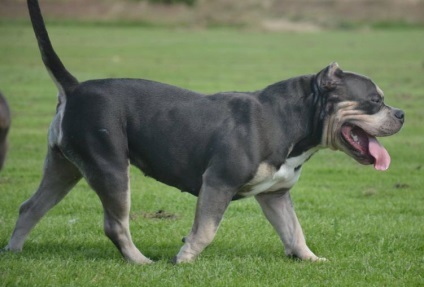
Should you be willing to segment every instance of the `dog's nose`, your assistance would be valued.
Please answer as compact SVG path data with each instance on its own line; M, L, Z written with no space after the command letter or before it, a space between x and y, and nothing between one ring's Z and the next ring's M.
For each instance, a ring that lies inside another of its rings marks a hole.
M403 122L404 122L404 113L403 111L398 109L399 110L396 110L394 114L396 118Z

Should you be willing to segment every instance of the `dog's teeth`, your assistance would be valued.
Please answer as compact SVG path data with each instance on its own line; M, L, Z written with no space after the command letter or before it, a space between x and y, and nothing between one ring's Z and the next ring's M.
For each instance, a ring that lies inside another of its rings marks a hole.
M351 133L351 136L354 141L358 143L359 141L359 139L357 135L353 133Z

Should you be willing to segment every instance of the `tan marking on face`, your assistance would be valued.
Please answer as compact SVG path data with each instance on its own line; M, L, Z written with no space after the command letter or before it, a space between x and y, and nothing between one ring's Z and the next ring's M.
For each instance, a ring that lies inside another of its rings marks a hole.
M384 98L384 93L374 82L375 87L376 85L377 92L378 92L380 96Z
M349 121L351 123L359 127L365 131L370 135L377 137L387 136L391 135L395 133L399 130L402 125L392 114L392 112L389 107L384 106L378 113L371 115L365 115L367 114L360 115Z
M344 124L348 123L357 126L370 135L375 137L388 136L393 134L400 130L402 125L392 114L391 109L387 106L383 106L378 113L370 115L365 114L361 111L356 109L358 103L351 101L339 102L335 107L335 113L334 113L328 117L325 123L322 141L322 145L334 150L342 150L345 148L341 141L341 129ZM383 91L378 89L379 93Z
M324 128L322 141L322 145L329 148L334 150L338 150L339 148L338 140L341 128L344 123L350 119L353 119L363 114L363 113L356 109L358 103L353 101L345 101L338 103L335 107L335 113L331 114L327 119L324 125Z

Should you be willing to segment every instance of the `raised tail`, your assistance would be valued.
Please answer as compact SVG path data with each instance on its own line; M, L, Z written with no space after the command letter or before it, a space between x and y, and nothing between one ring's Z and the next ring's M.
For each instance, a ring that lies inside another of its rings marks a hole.
M41 12L39 4L37 0L27 0L27 3L32 24L42 58L43 62L49 73L59 90L59 100L67 95L78 83L77 79L68 72L54 50L51 43Z

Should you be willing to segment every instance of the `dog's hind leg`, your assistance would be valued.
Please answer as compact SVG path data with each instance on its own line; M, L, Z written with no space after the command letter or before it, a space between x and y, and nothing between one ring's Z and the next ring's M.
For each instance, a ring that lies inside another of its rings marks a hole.
M255 197L262 209L265 215L277 232L285 246L285 251L286 255L296 257L303 260L320 261L324 261L327 259L317 257L307 246L303 232L294 210L289 191L287 190L283 190L279 192L262 193Z
M88 167L90 171L87 175L86 179L98 195L102 203L104 210L104 229L105 233L118 249L124 258L128 261L133 263L142 264L152 263L153 262L142 254L133 243L129 227L130 195L129 168L129 163L122 163L122 160L108 162L108 167L106 168L93 159Z
M68 161L58 149L49 147L47 156L44 165L43 177L38 189L35 194L21 205L19 212L19 217L17 221L11 238L5 249L7 250L18 251L22 250L23 245L27 236L32 229L47 212L66 196L66 195L82 177L80 172L72 163Z

